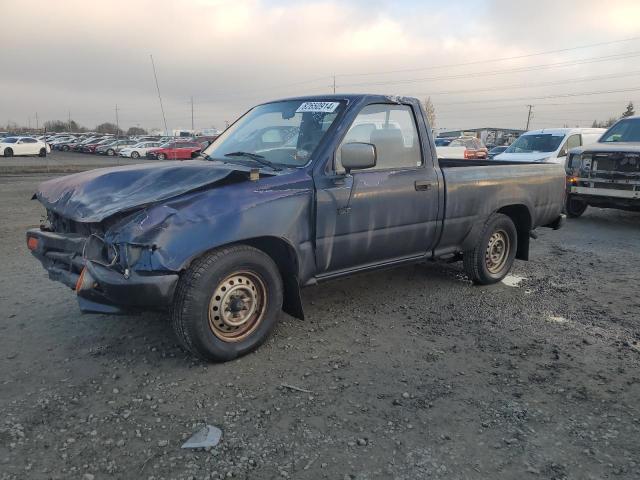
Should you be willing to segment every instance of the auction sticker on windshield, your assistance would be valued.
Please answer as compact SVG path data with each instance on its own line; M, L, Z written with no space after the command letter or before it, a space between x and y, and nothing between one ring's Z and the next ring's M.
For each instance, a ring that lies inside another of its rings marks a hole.
M333 113L339 105L339 102L303 102L296 111L296 113L314 112Z

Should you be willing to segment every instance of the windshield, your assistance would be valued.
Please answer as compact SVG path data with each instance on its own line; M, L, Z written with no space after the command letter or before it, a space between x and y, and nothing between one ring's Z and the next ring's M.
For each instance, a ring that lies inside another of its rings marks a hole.
M544 134L527 134L520 137L510 146L505 151L505 153L526 153L549 152L553 152L557 150L565 137L564 135Z
M203 152L212 159L237 162L260 163L257 158L265 163L299 167L307 164L313 153L341 110L344 103L337 101L307 101L298 100L269 103L255 107L228 129Z
M17 138L15 137L8 137L8 138L1 139L3 143L15 143L17 142Z
M611 127L608 131L604 133L600 141L605 143L612 142L640 142L640 118L636 119L629 119L620 121Z

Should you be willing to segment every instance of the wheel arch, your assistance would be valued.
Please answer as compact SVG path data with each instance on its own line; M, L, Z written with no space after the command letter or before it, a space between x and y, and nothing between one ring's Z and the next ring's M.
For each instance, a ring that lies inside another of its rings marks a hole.
M523 204L513 204L511 205L503 206L495 212L506 215L512 220L515 225L518 236L517 245L516 258L520 260L529 260L529 255L530 233L532 226L532 218L529 208Z
M298 256L294 247L286 240L279 237L271 236L262 236L245 239L222 245L217 245L214 249L218 249L235 245L249 245L267 254L276 264L280 273L283 283L284 296L283 301L283 311L296 318L304 320L304 315L301 297L299 281L299 265ZM192 259L190 263L194 260L211 251L212 249L204 252Z

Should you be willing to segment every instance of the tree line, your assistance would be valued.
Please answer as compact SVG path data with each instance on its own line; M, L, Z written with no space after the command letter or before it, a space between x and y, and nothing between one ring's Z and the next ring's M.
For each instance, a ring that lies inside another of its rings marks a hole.
M42 128L46 132L58 133L63 132L85 133L90 129L80 125L75 121L71 119L69 121L55 120L45 121ZM96 126L92 131L103 134L134 135L144 135L148 134L147 130L143 128L135 126L129 128L125 131L112 122L105 122ZM9 123L6 127L8 131L15 132L25 132L31 130L35 130L24 127L20 127L14 123Z
M631 117L635 115L635 111L634 107L633 102L630 101L627 106L625 110L619 118L614 117L610 117L607 121L599 121L595 120L592 124L592 128L608 128L616 122L621 118Z

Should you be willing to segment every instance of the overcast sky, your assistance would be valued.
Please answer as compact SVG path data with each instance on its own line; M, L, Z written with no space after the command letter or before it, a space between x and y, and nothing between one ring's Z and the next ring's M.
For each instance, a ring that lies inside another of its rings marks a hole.
M640 100L640 0L608 0L552 1L531 0L397 1L181 0L40 1L2 0L0 36L0 126L9 121L35 126L36 111L40 120L66 119L70 110L72 119L90 128L103 121L115 121L115 104L119 109L120 126L163 127L150 59L154 55L169 128L191 127L190 96L194 98L196 128L223 127L255 103L291 95L331 93L334 73L338 93L366 92L432 96L439 128L466 128L486 126L524 128L528 104L534 104L532 128L572 125L589 126L593 120L619 115L629 100ZM616 42L584 48L574 48L607 42Z

